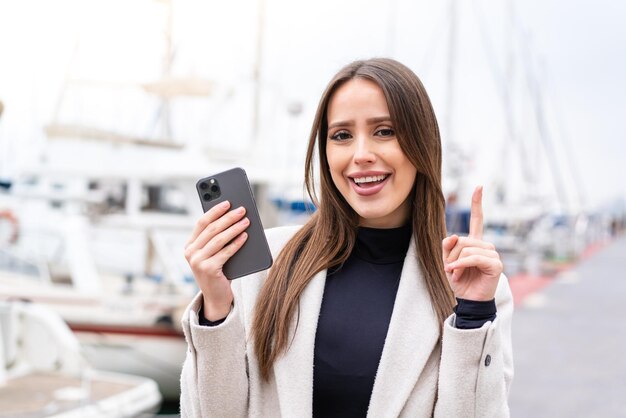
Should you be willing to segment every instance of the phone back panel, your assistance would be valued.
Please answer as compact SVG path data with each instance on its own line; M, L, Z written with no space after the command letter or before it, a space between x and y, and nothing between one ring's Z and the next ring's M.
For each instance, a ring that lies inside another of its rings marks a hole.
M245 207L250 224L246 230L248 237L244 244L225 264L223 270L226 277L232 280L256 272L270 268L273 261L250 185L244 170L240 168L235 168L199 180L196 185L197 190L205 212L221 202L228 200L231 205L229 211L241 206ZM200 188L201 183L209 181L214 178L219 184L221 195L213 200L205 201L202 196L206 192Z

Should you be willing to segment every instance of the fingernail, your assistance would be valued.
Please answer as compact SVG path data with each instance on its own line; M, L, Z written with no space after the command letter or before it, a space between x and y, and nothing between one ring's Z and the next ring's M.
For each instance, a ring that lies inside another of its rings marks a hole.
M237 207L236 213L240 214L244 212L245 208L242 206L238 208Z
M239 221L240 226L241 225L245 225L249 223L249 219L246 217Z
M220 208L224 208L228 207L230 203L226 199L226 201L221 202L219 205Z

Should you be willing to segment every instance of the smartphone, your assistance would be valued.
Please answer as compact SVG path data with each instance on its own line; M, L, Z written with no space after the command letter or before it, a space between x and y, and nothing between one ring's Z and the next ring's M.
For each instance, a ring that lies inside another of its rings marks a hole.
M247 210L245 215L251 222L246 230L248 237L244 244L225 264L223 268L224 275L231 280L270 268L273 261L251 188L245 171L238 167L199 180L196 185L204 212L226 200L230 201L230 210L243 206Z

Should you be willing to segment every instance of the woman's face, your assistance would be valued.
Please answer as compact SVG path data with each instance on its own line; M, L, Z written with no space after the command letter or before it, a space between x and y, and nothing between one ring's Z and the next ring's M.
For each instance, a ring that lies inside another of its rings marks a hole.
M410 205L408 197L413 186L417 171L401 149L397 139L383 91L375 82L360 78L354 78L344 84L335 91L329 102L327 111L328 123L328 136L326 146L326 154L332 178L334 183L345 199L360 217L360 225L379 228L390 228L402 226L409 217Z

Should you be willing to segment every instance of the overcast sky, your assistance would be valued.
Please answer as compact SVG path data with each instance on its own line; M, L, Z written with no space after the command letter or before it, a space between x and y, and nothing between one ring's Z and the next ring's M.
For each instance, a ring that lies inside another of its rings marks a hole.
M626 28L626 2L606 0L596 1L535 0L515 1L457 1L456 35L452 85L449 78L451 9L448 2L401 0L388 2L355 0L306 2L282 0L266 0L262 50L261 146L251 144L252 74L257 48L258 2L240 0L225 2L190 0L173 1L175 54L174 74L206 77L217 81L216 96L210 101L186 101L175 106L173 124L180 139L195 146L230 149L241 154L254 150L257 161L300 166L318 96L331 76L348 61L375 56L391 56L410 66L422 79L432 99L441 126L444 144L454 143L464 152L463 168L466 183L492 185L501 180L517 191L518 202L534 187L539 195L554 194L556 186L562 188L571 204L580 190L588 207L594 207L626 194L626 139L622 122L626 114ZM0 98L6 106L0 125L0 176L12 176L45 142L42 126L52 120L65 77L142 83L161 76L166 9L162 2L143 0L57 0L0 0ZM108 125L139 135L145 133L157 107L155 102L132 93L119 100L112 89L97 93L89 89L66 95L61 117ZM514 124L507 125L503 88L509 92ZM291 117L286 109L295 103L302 104L302 113ZM545 123L545 135L542 139L537 128L538 113ZM97 97L95 109L87 96ZM524 165L532 175L524 180ZM560 181L553 180L558 166ZM447 102L451 87L453 103ZM540 93L540 102L530 86Z

